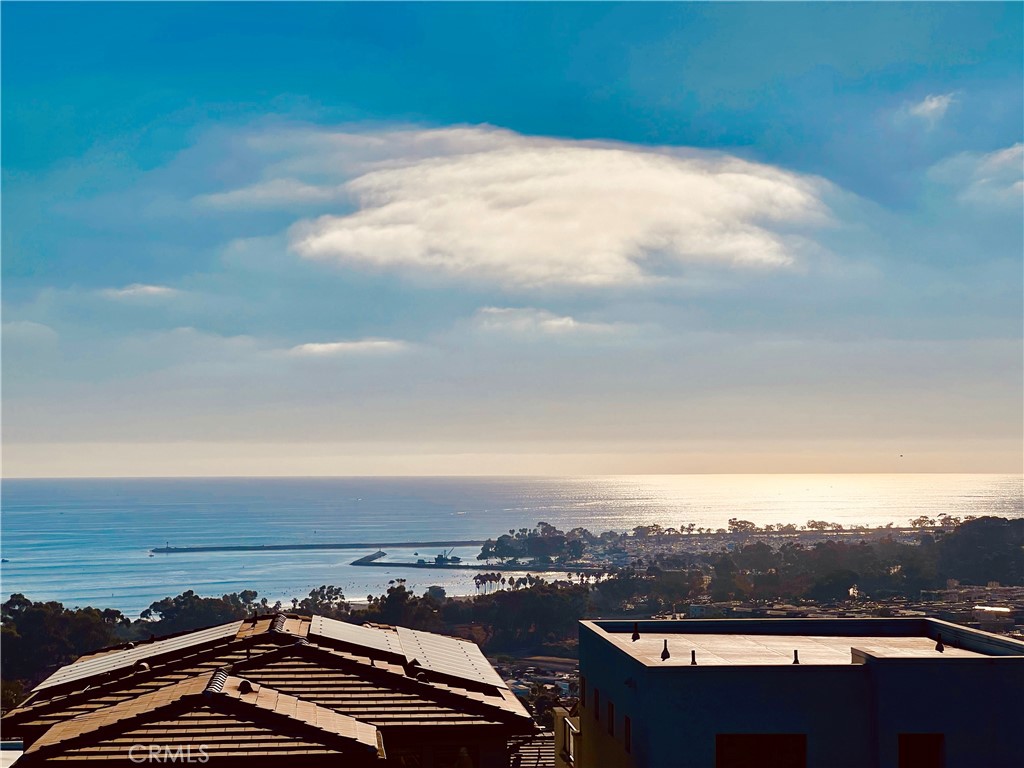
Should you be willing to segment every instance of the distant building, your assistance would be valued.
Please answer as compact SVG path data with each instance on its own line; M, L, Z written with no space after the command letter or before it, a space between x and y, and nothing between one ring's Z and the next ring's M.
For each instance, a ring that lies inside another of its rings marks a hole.
M1020 768L1024 760L1024 643L932 619L783 619L644 621L584 621L580 629L580 703L577 723L569 713L556 713L555 748L562 765L578 768L891 768Z
M387 766L430 768L506 768L512 750L531 743L538 732L531 717L473 643L400 627L359 626L316 616L277 615L255 618L92 654L58 670L3 719L3 736L24 738L25 751L17 766L130 766L144 764L203 764L214 767Z

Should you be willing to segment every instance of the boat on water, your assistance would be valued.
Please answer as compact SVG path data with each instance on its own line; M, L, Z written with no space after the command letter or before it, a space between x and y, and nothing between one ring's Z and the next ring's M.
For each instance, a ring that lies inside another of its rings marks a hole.
M453 552L453 548L443 552L435 557L435 565L444 565L461 563L463 558L450 554Z

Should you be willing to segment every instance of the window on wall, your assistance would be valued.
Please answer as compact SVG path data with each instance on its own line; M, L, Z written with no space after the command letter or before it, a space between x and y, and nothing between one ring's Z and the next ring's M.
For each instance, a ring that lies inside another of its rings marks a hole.
M631 728L631 720L629 716L624 716L624 730L623 734L625 751L631 754L631 743L632 739Z
M615 734L615 711L613 702L609 700L607 703L607 730L609 735L614 736Z
M898 735L898 768L944 768L944 734L903 733Z
M715 768L806 768L806 734L716 734Z
M593 691L593 701L594 719L600 722L600 691L596 687Z

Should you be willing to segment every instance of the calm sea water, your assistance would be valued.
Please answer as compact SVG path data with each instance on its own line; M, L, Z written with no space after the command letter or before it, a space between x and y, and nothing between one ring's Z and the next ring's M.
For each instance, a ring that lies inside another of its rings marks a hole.
M402 478L3 480L1 593L21 592L35 600L59 600L70 606L114 607L134 616L154 601L190 588L207 596L252 589L273 600L304 596L314 585L337 584L354 600L383 592L389 579L404 578L418 591L434 583L447 587L450 594L473 593L472 571L456 573L394 568L358 568L349 563L374 550L202 553L149 556L155 546L284 543L373 542L484 538L543 520L564 529L582 525L594 531L625 530L641 524L723 526L733 516L763 524L821 519L848 524L903 524L923 514L1024 516L1024 479L1019 475L681 475L566 478ZM414 550L388 549L389 559L414 559ZM455 553L473 559L479 550L468 547Z

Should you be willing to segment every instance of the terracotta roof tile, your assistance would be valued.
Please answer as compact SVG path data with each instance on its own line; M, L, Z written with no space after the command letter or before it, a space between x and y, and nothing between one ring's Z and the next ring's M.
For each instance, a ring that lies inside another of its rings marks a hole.
M496 675L474 644L459 640L377 627L357 627L350 637L377 637L370 645L345 644L311 630L344 623L288 617L260 617L239 622L234 634L211 645L195 645L185 636L174 637L176 651L151 656L153 667L145 673L114 665L120 674L81 680L79 685L47 687L5 718L5 725L33 728L31 736L50 728L32 747L47 750L49 745L85 744L89 733L107 733L135 727L178 741L222 735L264 738L260 731L239 731L238 718L285 718L309 730L306 738L346 740L365 749L382 738L376 727L388 729L442 724L502 726L515 733L533 730L532 719L508 688L482 680ZM200 724L178 705L179 718L161 723L161 716L189 696L200 697L210 687L208 698L234 701L230 712L218 718L207 714ZM409 666L407 658L396 653L401 634L415 639L418 665ZM454 663L471 671L485 664L490 673L460 676L447 673ZM109 659L132 649L116 649L91 657ZM253 687L250 693L241 692L242 677Z

